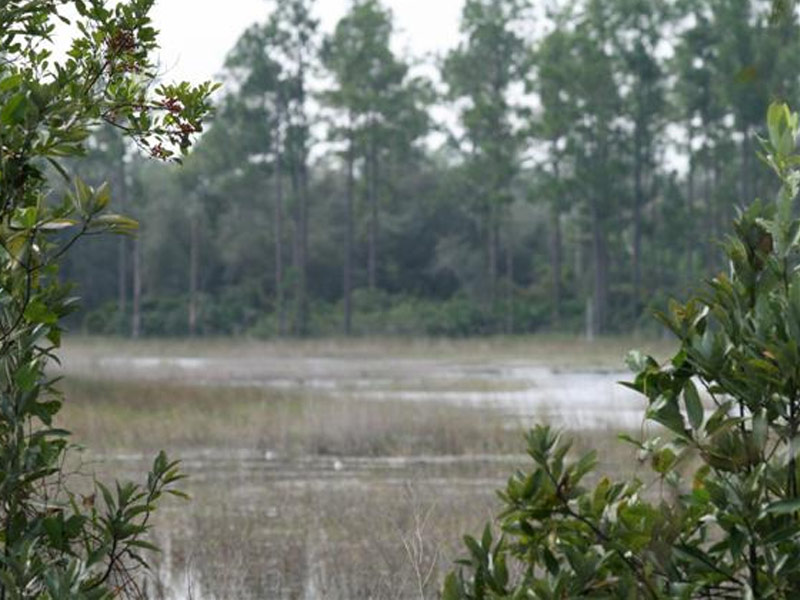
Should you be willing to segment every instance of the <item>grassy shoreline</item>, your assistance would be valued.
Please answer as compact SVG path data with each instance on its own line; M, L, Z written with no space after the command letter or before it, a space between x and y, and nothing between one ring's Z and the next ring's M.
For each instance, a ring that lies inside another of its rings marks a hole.
M560 335L505 336L470 338L353 337L349 338L289 339L265 341L248 338L149 338L138 340L118 338L65 335L61 356L69 360L70 355L85 357L108 356L117 353L134 357L157 356L181 356L242 358L256 356L268 358L329 357L352 358L404 358L482 361L513 360L528 361L535 364L560 368L605 368L622 369L627 351L638 349L652 354L657 358L664 358L677 346L674 340L631 336L605 337L590 341L580 337Z

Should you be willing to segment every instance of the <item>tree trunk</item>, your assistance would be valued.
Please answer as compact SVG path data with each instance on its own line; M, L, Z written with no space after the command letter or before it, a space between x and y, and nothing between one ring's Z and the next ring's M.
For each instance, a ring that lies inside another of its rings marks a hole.
M551 319L553 328L558 329L560 325L561 317L562 265L562 243L561 220L558 197L551 202L550 211L551 224L550 229L551 290L552 298L552 315ZM560 165L558 160L556 159L553 164L554 173L557 189L560 178Z
M689 135L688 153L689 159L689 168L687 178L687 226L684 232L686 235L686 241L687 281L689 286L694 285L694 253L696 241L696 236L694 232L695 179L696 161L692 149L693 129L690 123L688 131Z
M303 284L303 300L301 304L303 321L303 335L308 335L308 231L309 215L311 199L308 188L308 166L303 162L303 264L303 268L301 272L301 277Z
M505 266L507 281L507 293L506 302L507 306L506 321L506 334L513 335L515 329L514 312L514 294L515 290L514 273L514 240L512 224L512 219L509 210L509 216L506 235L506 247Z
M550 238L552 303L552 324L555 329L560 328L561 318L562 290L562 241L561 218L560 211L555 203L551 205L551 234Z
M752 196L750 183L751 175L751 155L749 145L749 129L745 124L741 131L742 136L741 149L742 158L741 179L741 194L740 203L749 204Z
M293 221L293 234L292 257L294 284L294 298L293 331L296 335L302 336L307 334L307 310L308 312L306 271L307 257L307 203L308 183L306 167L302 158L293 157L292 174L292 184L294 199L294 204L292 213Z
M188 332L190 336L195 336L197 331L198 311L198 300L197 296L198 288L199 254L199 244L198 219L196 215L190 216L190 235L189 278L189 295L188 318Z
M717 197L720 187L720 173L719 162L717 153L715 153L712 162L712 190L710 198L712 209L712 228L710 231L710 240L714 246L719 242L720 236L721 223L724 219L725 209L719 206ZM713 256L712 265L715 270L718 267L719 263L718 253L714 251Z
M496 220L497 222L497 210L495 201L491 201L488 210L487 251L489 290L489 302L492 307L496 302L498 246Z
M301 269L301 246L300 187L297 160L295 155L296 151L292 148L292 156L290 160L292 200L291 207L292 231L291 257L292 271L292 318L291 330L294 335L299 335L301 327L300 320L300 312L301 292L299 273Z
M368 199L370 214L368 233L368 280L369 290L374 291L377 287L377 280L379 221L378 195L377 191L378 185L378 165L376 144L373 133L371 136L368 160L367 179L368 177Z
M141 240L138 236L134 238L132 255L133 261L132 267L133 271L132 320L131 318L131 338L138 339L141 335L141 303L142 289Z
M297 193L294 212L295 224L294 254L295 282L295 334L303 336L308 334L308 247L308 169L304 159L295 168L296 189Z
M344 311L344 335L350 335L352 327L352 272L353 234L354 226L353 221L354 169L355 155L355 146L351 129L349 145L347 152L347 175L345 205L345 229L343 283Z
M594 273L593 310L593 334L599 334L604 333L607 325L609 283L608 278L608 252L606 236L598 204L597 198L593 198L591 210L592 224Z
M703 192L705 197L706 208L705 229L706 233L704 243L704 256L705 272L708 273L713 270L714 256L714 248L715 214L714 202L711 185L711 178L709 160L710 151L707 146L704 150Z
M276 128L274 183L275 187L274 216L274 248L275 252L274 263L274 273L278 334L282 336L286 335L286 317L283 261L283 208L284 200L282 163L283 159L282 146L282 140L280 134L280 121Z
M633 224L633 296L632 300L634 317L638 317L640 311L641 287L642 220L643 190L643 165L641 131L641 127L637 125L637 130L635 134L634 169L634 189Z
M298 47L297 61L296 86L292 96L294 108L292 116L294 131L289 133L291 140L290 149L291 173L294 205L293 210L293 242L294 296L295 305L294 310L293 328L296 335L305 336L308 332L308 314L307 277L309 193L308 158L308 134L309 128L306 103L306 61L303 48Z
M119 327L123 329L127 308L128 280L127 254L128 250L127 240L125 236L120 236L118 243L118 268L117 275L118 301ZM126 169L123 156L119 158L117 178L118 176L118 183L119 199L118 204L120 213L124 214L126 209L128 188L127 190L127 184ZM122 329L118 329L119 333L123 333Z

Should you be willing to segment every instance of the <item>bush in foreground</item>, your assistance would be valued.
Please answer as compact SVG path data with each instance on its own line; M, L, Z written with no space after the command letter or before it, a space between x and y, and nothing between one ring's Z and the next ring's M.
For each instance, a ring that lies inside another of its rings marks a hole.
M111 193L106 185L96 190L70 175L62 160L83 155L90 132L101 123L119 129L156 159L170 159L176 152L187 150L207 111L212 86L164 85L153 91L154 67L148 57L157 44L148 15L154 0L128 0L107 8L105 0L0 1L0 599L97 599L139 594L134 571L146 565L142 554L153 547L144 539L155 504L180 478L176 463L159 454L145 484L117 483L108 487L96 482L95 493L82 496L70 491L66 470L69 433L53 426L62 400L44 368L55 356L61 337L60 321L74 306L68 287L58 279L58 262L81 236L109 231L126 234L136 227L135 221L106 212ZM51 55L52 38L57 22L73 26L76 36L65 59L56 61ZM64 179L69 192L56 199L47 184L46 168ZM74 24L64 15L67 6L75 10Z
M660 425L663 437L627 441L636 445L660 480L660 501L637 480L614 482L604 477L592 489L581 483L596 465L593 452L575 461L568 460L569 443L546 426L528 434L528 452L534 463L532 470L514 474L500 495L505 507L499 519L503 536L496 542L488 526L481 540L465 537L469 553L460 570L447 577L443 595L446 600L494 598L800 598L800 496L797 454L800 423L800 221L795 218L794 202L800 187L800 156L795 152L799 116L777 103L770 108L763 158L783 184L775 202L756 202L740 213L724 246L731 273L714 276L704 291L684 304L673 302L659 318L677 337L681 347L664 366L651 357L632 352L628 361L638 374L629 386L647 398L646 419Z

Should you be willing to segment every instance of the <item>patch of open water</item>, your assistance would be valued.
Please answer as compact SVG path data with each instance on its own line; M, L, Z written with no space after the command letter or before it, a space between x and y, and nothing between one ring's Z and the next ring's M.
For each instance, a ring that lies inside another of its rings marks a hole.
M384 402L396 401L431 402L495 409L510 417L531 418L574 429L636 428L642 421L645 403L640 397L617 382L631 378L629 374L619 371L557 369L515 361L489 364L435 360L400 359L290 358L241 359L188 357L132 356L73 358L66 356L67 371L125 379L176 380L197 385L268 388Z

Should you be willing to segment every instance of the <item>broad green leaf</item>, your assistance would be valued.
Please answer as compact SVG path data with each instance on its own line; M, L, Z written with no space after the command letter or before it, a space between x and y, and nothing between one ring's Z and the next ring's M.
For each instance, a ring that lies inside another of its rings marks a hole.
M690 424L694 430L698 430L702 427L704 418L704 408L696 387L691 380L687 380L684 386L684 400Z
M0 125L10 127L20 123L24 118L27 107L27 99L25 93L20 92L9 99L0 109Z
M5 93L13 89L19 87L23 83L24 79L23 75L21 73L17 73L0 80L0 94Z
M783 515L797 513L800 509L800 498L797 499L777 501L769 505L765 510L766 514L779 515Z

